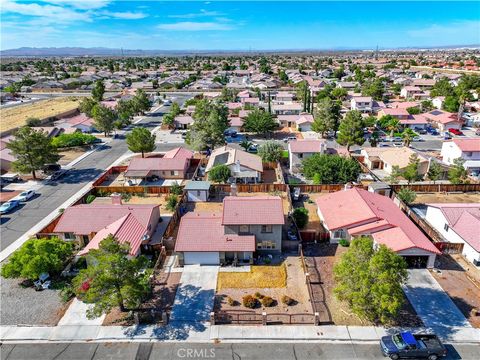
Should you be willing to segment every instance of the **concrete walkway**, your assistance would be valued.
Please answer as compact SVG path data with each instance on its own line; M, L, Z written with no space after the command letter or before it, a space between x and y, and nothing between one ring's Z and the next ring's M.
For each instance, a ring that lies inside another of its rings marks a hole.
M173 307L170 319L170 323L178 322L201 323L209 321L210 313L213 309L214 303L214 298L218 274L218 266L185 265L183 270L180 282L180 286L177 290Z
M408 270L409 277L404 289L405 293L418 315L421 319L426 327L431 329L436 333L444 337L452 336L452 332L465 331L468 333L472 327L465 317L438 283L433 277L428 270L423 269Z
M91 305L85 303L75 298L72 302L62 318L60 320L57 326L70 326L74 325L77 326L79 325L84 326L101 326L104 320L105 314L99 317L92 320L87 318L86 313Z

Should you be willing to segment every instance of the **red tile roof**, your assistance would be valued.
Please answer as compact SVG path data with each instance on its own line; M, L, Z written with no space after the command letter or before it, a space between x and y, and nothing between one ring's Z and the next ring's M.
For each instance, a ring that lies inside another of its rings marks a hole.
M137 219L144 228L147 228L153 211L158 205L134 205L94 204L83 204L67 208L62 215L53 232L56 233L72 233L80 235L88 235L99 232L102 229L112 224L126 215L131 214Z
M357 228L356 234L359 226L373 223L384 220L390 224L392 228L375 232L370 229L365 233L372 233L383 243L396 251L414 247L420 248L427 251L438 254L439 251L393 202L390 198L361 189L357 188L351 189L337 192L322 196L317 199L317 205L324 221L329 230L344 228L348 229L353 227ZM401 229L401 233L399 230L391 231L396 228ZM410 247L410 243L415 244ZM409 239L407 242L405 237Z
M458 147L458 148L464 152L480 152L480 139L460 139L456 138L452 140Z
M291 141L289 144L289 148L290 152L295 153L320 153L322 149L322 144L325 144L325 140L297 140L295 141Z
M282 199L278 196L260 196L242 197L230 196L224 198L223 205L223 225L268 225L285 224L285 219L283 209Z
M193 152L183 148L179 147L166 152L162 158L153 157L149 158L139 158L141 157L132 158L128 166L127 172L130 171L157 170L184 170L187 165L186 162L193 157Z
M188 213L181 218L175 246L175 251L188 251L197 252L220 251L255 251L255 236L251 235L225 235L221 215L212 213L205 214L201 213Z

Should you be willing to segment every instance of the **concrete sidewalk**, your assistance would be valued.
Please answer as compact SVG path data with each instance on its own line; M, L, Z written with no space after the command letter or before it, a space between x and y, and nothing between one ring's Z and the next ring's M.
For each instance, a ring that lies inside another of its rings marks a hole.
M309 325L297 326L251 326L211 325L199 323L175 322L164 327L148 326L131 327L111 326L99 326L91 325L44 327L27 327L5 326L0 327L0 341L5 342L54 342L65 341L88 342L158 341L169 342L207 343L226 342L250 342L254 343L267 342L358 342L377 342L382 336L404 330L410 330L414 332L425 332L430 330L424 328L404 329L376 327L344 326L313 326ZM480 329L469 328L454 329L450 337L442 337L443 341L454 343L480 343Z
M105 314L99 317L94 319L88 319L86 315L87 311L91 305L85 303L75 298L70 305L64 315L59 321L58 326L79 326L77 325L86 326L101 326L105 317Z

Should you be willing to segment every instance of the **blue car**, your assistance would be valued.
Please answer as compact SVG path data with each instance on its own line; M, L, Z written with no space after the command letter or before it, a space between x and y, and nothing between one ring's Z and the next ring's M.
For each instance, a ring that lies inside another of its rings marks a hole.
M11 200L7 202L6 202L0 206L0 214L5 214L10 212L14 209L20 205L20 201L16 200Z

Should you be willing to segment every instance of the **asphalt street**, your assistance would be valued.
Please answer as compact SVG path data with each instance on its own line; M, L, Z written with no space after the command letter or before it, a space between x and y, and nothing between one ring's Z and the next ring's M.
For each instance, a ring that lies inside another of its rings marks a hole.
M1 360L28 360L32 359L45 360L59 360L63 359L74 360L101 360L105 359L128 360L133 359L142 360L206 359L253 360L273 359L278 360L313 360L317 359L340 360L367 359L384 359L378 344L328 343L265 343L259 344L245 343L225 344L161 343L122 343L117 342L113 343L88 343L4 344L0 346ZM478 359L478 345L447 345L448 355L444 359L450 360L457 359Z
M9 214L2 215L0 219L1 227L0 233L1 237L0 250L2 250L28 231L35 225L49 214L74 195L89 182L93 180L102 173L114 162L128 151L126 143L123 139L114 139L109 143L91 154L71 168L64 176L57 181L43 186L35 192L39 193L35 198L23 204L20 208ZM131 127L140 126L152 129L160 125L162 116L164 112L168 112L169 107L164 106L154 111L156 112L147 116ZM159 145L156 151L165 151L175 147L173 143L166 145ZM189 95L177 95L175 101L182 105L184 101L190 97Z

